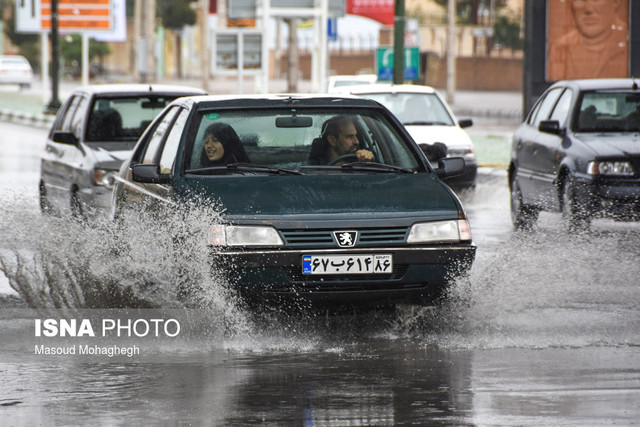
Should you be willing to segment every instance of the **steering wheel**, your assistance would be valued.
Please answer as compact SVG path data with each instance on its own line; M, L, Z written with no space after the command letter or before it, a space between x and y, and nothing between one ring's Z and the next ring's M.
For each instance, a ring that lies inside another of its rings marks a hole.
M349 160L353 161L357 160L357 154L355 153L348 153L337 157L328 163L329 167L335 165L340 162L347 160Z

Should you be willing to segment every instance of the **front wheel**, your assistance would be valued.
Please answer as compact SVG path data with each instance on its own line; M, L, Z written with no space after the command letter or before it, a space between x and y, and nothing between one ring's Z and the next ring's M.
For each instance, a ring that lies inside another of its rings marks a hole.
M70 206L72 217L76 219L84 219L85 215L84 214L84 209L82 203L79 198L77 190L72 192L70 202Z
M41 213L44 214L49 215L47 214L52 214L52 207L47 197L46 190L44 183L41 183L39 187L39 202Z
M511 216L512 222L516 230L525 230L527 231L532 229L537 221L539 212L537 208L533 206L524 204L521 188L514 176L511 181Z
M586 206L580 203L576 200L575 189L575 185L574 181L571 177L567 177L564 181L562 189L562 215L568 226L569 231L575 231L588 229L590 225L591 219L587 210Z

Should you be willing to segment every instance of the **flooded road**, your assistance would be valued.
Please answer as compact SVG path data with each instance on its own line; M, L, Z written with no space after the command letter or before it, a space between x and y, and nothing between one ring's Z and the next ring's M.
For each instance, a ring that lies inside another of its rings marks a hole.
M197 271L200 259L196 253L178 260L167 257L164 245L138 247L131 240L127 262L109 257L112 234L103 227L87 227L62 219L42 218L37 209L38 158L46 133L40 130L0 122L0 257L10 277L0 277L0 417L3 425L133 424L282 425L635 425L640 418L640 224L594 221L591 232L575 235L567 233L558 215L542 213L536 233L513 233L509 217L509 196L504 171L484 171L475 193L462 195L479 251L469 278L454 284L448 302L439 308L400 307L396 313L286 315L267 313L258 316L241 309L214 278L209 278L206 309L176 310L175 301L161 292L174 285L169 278L174 268L186 267ZM79 288L133 284L137 296L162 302L163 311L75 310L91 302L76 293ZM123 337L104 333L103 320L120 318L178 320L181 332L172 338L172 330ZM54 306L65 306L67 318L88 319L95 337L85 328L79 337L46 337L51 329L41 323L41 335L37 336L37 319L61 318ZM37 310L15 301L17 287ZM107 349L137 349L137 353L109 355ZM69 352L72 347L76 354L43 354L44 347ZM162 230L142 229L152 237L161 237Z

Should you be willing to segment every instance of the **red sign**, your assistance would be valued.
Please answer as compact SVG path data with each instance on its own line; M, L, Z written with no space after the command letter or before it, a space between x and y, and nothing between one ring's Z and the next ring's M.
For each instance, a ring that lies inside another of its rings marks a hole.
M395 0L347 0L346 5L346 13L356 15L367 17L375 20L385 25L394 25L395 4Z
M58 0L58 28L62 31L110 30L112 27L111 9L110 0ZM46 30L51 29L51 0L41 0L41 28Z

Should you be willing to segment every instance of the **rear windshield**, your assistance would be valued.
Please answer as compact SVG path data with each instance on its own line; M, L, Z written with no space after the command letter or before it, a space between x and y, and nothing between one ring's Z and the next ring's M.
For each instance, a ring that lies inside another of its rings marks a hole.
M16 57L6 56L0 58L0 67L7 69L31 69L29 62L23 57Z
M446 125L450 126L454 125L453 119L441 101L435 94L423 93L372 93L359 95L377 101L393 112L400 121L404 124L427 125Z
M396 167L414 171L422 167L414 147L394 125L377 111L365 112L341 111L322 109L283 108L267 110L202 111L192 123L184 164L187 173L221 173L215 169L223 168L230 163L249 164L304 172L328 170L356 161L359 151L364 154L373 167ZM216 146L214 139L220 143Z
M138 95L134 96L104 97L96 97L90 112L87 128L86 141L92 142L105 141L136 141L150 123L164 108L171 101L178 97L177 95Z
M578 105L577 116L574 122L574 130L577 132L636 132L640 131L640 91L600 91L584 93Z

